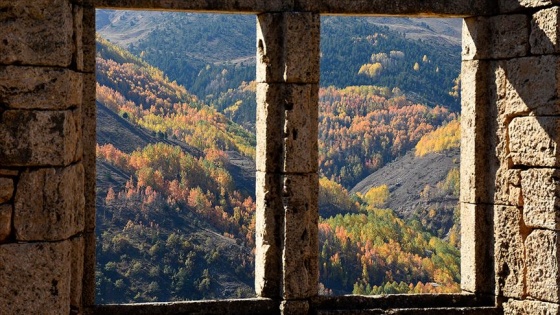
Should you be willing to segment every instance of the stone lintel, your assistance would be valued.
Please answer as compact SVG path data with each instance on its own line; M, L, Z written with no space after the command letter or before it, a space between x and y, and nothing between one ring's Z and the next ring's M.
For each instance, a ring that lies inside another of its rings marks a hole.
M497 11L496 4L490 1L478 0L471 1L463 0L457 1L449 0L427 1L417 0L413 1L399 0L394 1L372 0L270 0L266 1L256 0L230 0L218 1L202 0L198 1L168 0L94 0L95 6L99 8L144 9L150 9L180 11L193 11L215 13L255 13L289 11L310 11L323 14L354 15L399 16L411 15L431 17L461 17L492 14Z

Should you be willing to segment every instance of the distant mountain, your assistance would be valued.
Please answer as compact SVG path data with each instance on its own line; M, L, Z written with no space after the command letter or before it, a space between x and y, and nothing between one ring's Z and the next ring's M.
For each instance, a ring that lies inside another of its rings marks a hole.
M353 85L373 85L391 88L397 87L415 101L433 106L438 104L455 111L459 110L459 100L449 94L460 72L460 19L363 18L324 16L322 20L321 51L321 86L332 86L342 88ZM97 30L102 36L140 56L153 65L163 70L170 78L187 87L190 91L220 111L235 104L224 101L225 93L255 79L255 17L250 15L227 15L97 10ZM359 71L365 66L377 64L383 68L375 73ZM254 108L254 97L249 97L241 107ZM247 125L240 116L236 122Z

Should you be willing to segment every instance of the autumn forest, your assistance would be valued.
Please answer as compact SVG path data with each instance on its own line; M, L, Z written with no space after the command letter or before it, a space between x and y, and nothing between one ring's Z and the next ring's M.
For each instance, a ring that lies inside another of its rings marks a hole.
M97 35L97 272L97 303L167 301L254 296L255 178L254 82L251 61L221 62L195 57L188 67L192 76L188 80L172 71L178 59L155 56L164 29L159 26L129 46L105 39L102 30ZM433 43L412 39L390 29L335 18L324 21L325 27L349 41L346 61L354 73L337 71L343 67L329 60L339 54L328 39L323 45L322 70L326 73L319 93L320 239L320 294L373 294L458 292L460 279L458 200L459 186L458 155L460 135L458 106L459 60L449 61L448 55L458 51L454 45L434 52ZM402 209L389 207L407 181L418 181L395 175L394 181L370 177L399 169L404 158L410 159L410 164L430 163L435 157L444 157L451 161L439 170L442 174L409 189ZM98 12L98 28L113 32L121 24L142 23L143 15ZM161 21L160 25L183 19L178 15L168 16L147 16ZM226 26L212 17L207 23L208 28ZM246 39L240 40L226 47L239 48ZM419 96L420 89L431 89L426 95ZM353 38L343 32L357 31ZM227 41L219 36L207 40ZM239 59L225 52L230 61ZM408 78L398 85L398 77ZM415 77L423 81L410 81Z

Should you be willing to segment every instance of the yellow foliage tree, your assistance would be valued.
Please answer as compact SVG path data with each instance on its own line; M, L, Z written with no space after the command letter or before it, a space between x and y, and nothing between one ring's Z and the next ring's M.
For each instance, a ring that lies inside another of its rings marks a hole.
M420 157L430 153L440 152L448 149L460 147L460 124L459 120L453 120L446 125L435 130L423 136L419 141L416 146L415 156Z
M387 184L382 184L384 185L371 187L368 191L363 197L363 198L371 207L378 208L383 207L386 203L389 197L389 190Z
M370 77L373 78L380 74L383 69L383 67L381 63L378 62L371 64L363 64L359 70L358 74L362 74Z

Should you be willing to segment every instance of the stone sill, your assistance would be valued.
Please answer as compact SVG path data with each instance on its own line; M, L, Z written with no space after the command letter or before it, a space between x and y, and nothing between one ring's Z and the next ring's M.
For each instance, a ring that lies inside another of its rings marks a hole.
M331 315L340 314L477 314L483 315L488 314L501 314L500 310L494 306L494 297L490 296L484 297L471 294L394 294L396 295L370 296L349 295L343 296L321 296L311 299L311 309L309 314ZM279 314L280 301L262 298L246 299L210 300L175 302L142 303L134 304L117 304L97 305L86 308L85 315L168 315L191 314Z

